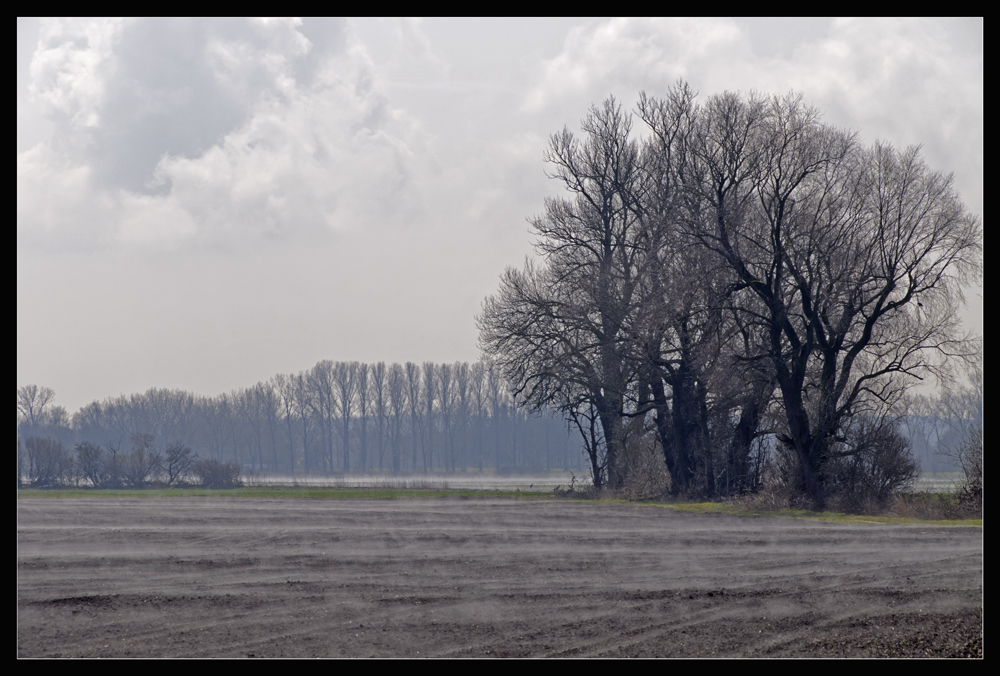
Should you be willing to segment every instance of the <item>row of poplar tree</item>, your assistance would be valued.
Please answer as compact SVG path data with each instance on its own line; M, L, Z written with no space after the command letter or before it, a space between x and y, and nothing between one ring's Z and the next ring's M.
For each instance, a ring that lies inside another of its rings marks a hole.
M578 438L572 436L560 414L533 415L514 406L510 390L496 369L486 362L442 364L335 362L326 360L299 374L280 374L255 385L213 397L176 390L158 389L91 402L70 416L65 409L54 404L52 389L30 385L18 389L19 441L44 438L58 442L68 452L84 443L118 453L129 453L137 443L163 457L169 448L179 445L201 457L258 471L296 475L370 472L417 473L483 471L542 471L552 469L582 469Z

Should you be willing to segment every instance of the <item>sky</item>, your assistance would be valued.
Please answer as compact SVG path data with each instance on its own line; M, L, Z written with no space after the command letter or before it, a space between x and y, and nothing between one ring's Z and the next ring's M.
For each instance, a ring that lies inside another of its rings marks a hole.
M920 144L930 167L953 175L956 188L972 212L983 215L983 19L614 18L610 19L18 19L17 26L17 383L50 386L70 413L94 400L162 387L215 396L284 373L299 373L319 361L472 362L479 358L475 317L507 266L520 266L533 250L528 218L542 213L545 196L560 194L542 159L549 135L566 127L577 133L588 108L612 95L633 111L641 90L658 97L681 77L704 99L722 91L801 92L829 124L858 131L865 143ZM982 287L968 290L967 329L982 332Z

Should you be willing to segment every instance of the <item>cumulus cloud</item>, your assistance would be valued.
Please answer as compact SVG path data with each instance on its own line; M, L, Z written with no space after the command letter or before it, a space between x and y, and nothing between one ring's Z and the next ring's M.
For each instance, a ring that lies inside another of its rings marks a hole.
M856 120L854 125L870 138L880 137L907 144L924 143L928 153L936 154L938 162L953 152L938 144L966 153L982 148L983 111L982 56L964 55L951 48L942 30L934 21L913 19L844 19L835 21L827 38L801 47L796 54L797 68L787 68L789 86L807 91L828 114L842 120Z
M449 65L435 50L430 39L425 32L420 18L398 18L392 20L393 30L400 51L406 59L416 61L423 65L428 66L439 74L447 74L450 70Z
M77 239L98 247L114 242L173 246L196 239L233 240L254 236L277 237L358 227L406 213L420 203L412 188L413 143L419 143L413 123L388 105L373 64L342 20L135 20L120 21L44 22L31 66L33 94L38 106L57 125L52 140L18 156L18 240L36 245L66 246Z
M43 113L52 117L72 129L80 129L97 126L101 104L105 94L105 72L122 25L120 20L89 19L77 22L61 19L52 19L43 23L39 37L39 42L30 67L32 82L30 88Z
M633 97L638 89L654 87L664 89L681 77L689 78L707 64L720 62L737 63L749 56L749 44L731 19L648 19L618 18L592 25L572 29L567 36L562 52L544 64L540 79L529 91L524 100L523 109L529 111L541 109L565 98L577 99L590 97L595 90Z
M930 165L949 171L960 169L973 175L965 189L971 205L981 211L981 190L974 187L976 176L981 186L983 134L982 51L954 49L955 39L938 19L839 19L830 22L823 34L805 36L786 54L762 54L755 51L746 26L730 19L629 19L610 19L571 29L560 53L543 63L538 77L523 99L522 110L529 112L550 109L581 111L612 93L630 106L640 89L657 96L682 77L704 96L727 90L758 91L780 94L796 89L823 112L826 122L859 130L868 142L879 138L898 145L922 144Z

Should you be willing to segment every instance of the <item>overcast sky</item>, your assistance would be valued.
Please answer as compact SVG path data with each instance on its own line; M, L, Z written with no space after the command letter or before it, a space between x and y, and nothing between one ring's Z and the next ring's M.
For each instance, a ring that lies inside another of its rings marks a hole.
M479 358L474 317L508 265L520 266L532 247L527 218L541 212L545 195L558 193L541 158L549 135L567 125L576 132L588 106L613 94L633 110L640 90L659 96L681 76L703 97L726 90L803 93L829 123L858 130L866 142L882 139L899 146L921 143L930 166L950 173L971 211L983 215L983 19L442 19L203 20L161 19L17 19L17 380L51 387L70 413L92 400L164 386L213 395L312 367L319 360L471 362ZM982 330L982 289L970 294L969 328Z

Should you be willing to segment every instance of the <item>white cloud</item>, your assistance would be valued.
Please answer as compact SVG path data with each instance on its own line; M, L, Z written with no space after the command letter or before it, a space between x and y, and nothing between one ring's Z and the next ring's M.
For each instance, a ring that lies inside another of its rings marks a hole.
M448 63L435 50L430 39L425 32L420 18L397 18L392 20L393 29L403 60L411 62L417 61L423 67L429 67L437 73L446 75L450 69Z
M597 91L602 98L609 92L634 97L640 88L667 88L680 77L689 78L707 63L738 63L749 55L749 45L731 19L627 19L617 18L594 25L572 29L566 39L562 52L545 64L540 80L528 93L523 104L523 110L533 111L543 108L562 98L590 99Z
M112 19L89 19L77 21L53 18L42 23L39 33L39 42L30 67L32 82L30 89L44 114L64 118L72 128L96 127L100 120L100 110L105 92L105 74L108 61L112 58L115 40L123 26L123 21Z
M420 206L412 185L414 158L410 146L420 142L415 125L388 105L375 70L363 47L351 40L342 23L322 25L320 45L308 40L297 21L182 21L132 20L124 22L46 22L32 65L33 90L43 112L58 121L54 139L18 157L18 234L23 244L64 246L77 235L91 247L121 243L174 247L188 240L238 241L263 235L285 237L298 233L357 228L396 217Z
M981 186L983 134L983 64L981 51L960 49L956 41L971 28L929 19L863 19L836 19L818 37L815 24L785 56L756 54L745 28L728 19L612 19L571 30L560 53L542 64L540 77L524 98L522 110L534 112L542 110L577 111L565 121L572 127L588 106L613 93L627 106L632 106L640 89L657 96L682 76L704 97L724 90L757 91L780 94L793 90L804 93L807 101L820 109L829 123L859 130L868 142L879 138L899 145L922 144L930 165L946 171L957 170L974 175L963 187L972 208L981 210Z

